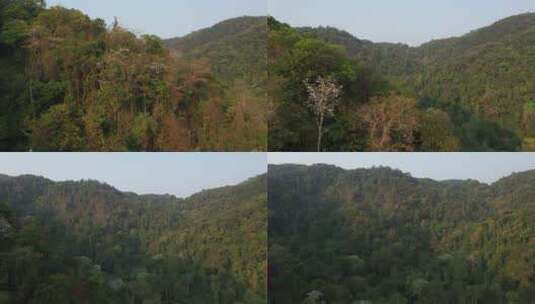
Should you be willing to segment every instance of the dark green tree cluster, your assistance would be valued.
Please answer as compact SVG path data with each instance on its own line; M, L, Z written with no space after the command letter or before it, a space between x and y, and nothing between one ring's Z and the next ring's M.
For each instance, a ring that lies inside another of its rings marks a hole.
M320 151L372 151L457 150L459 143L453 132L452 124L447 114L439 109L428 111L419 107L415 98L410 95L402 95L399 89L361 61L350 56L344 45L330 43L317 34L292 28L270 17L268 24L269 31L268 46L269 96L275 112L269 122L269 142L270 150L283 151L308 151L315 150L315 140L317 133L313 111L307 105L308 95L306 83L315 81L320 78L334 79L339 86L343 88L339 103L333 112L324 122L324 142ZM436 137L442 137L441 141L437 141Z
M411 303L455 304L464 303L535 303L535 230L534 217L535 171L518 173L490 185L468 180L438 182L433 180L414 178L399 171L386 168L347 170L332 166L322 165L309 166L285 165L270 166L268 176L269 295L270 303L284 304L289 303Z
M25 84L26 55L23 49L24 43L28 37L31 21L44 9L44 3L41 1L15 1L1 0L0 5L0 104L0 145L1 150L20 150L25 148L25 135L23 131L20 127L23 123L24 117L21 107L26 102L27 88Z
M264 176L254 178L239 185L206 191L182 200L169 195L139 195L121 192L110 186L94 181L68 182L56 183L41 177L27 176L15 177L0 176L0 303L199 303L266 303L267 236L266 181Z
M205 150L218 151L265 150L267 133L267 108L264 95L259 94L252 86L243 84L236 75L236 82L228 82L217 70L212 72L212 64L201 58L183 58L172 53L158 37L151 35L137 36L116 24L108 28L102 19L93 20L79 11L58 7L46 8L44 2L39 0L1 0L0 5L0 108L0 150L69 151L150 151Z
M535 14L523 14L505 19L461 37L434 41L415 47L402 44L378 43L358 39L346 32L331 27L309 28L292 28L271 18L269 22L269 56L270 86L275 113L270 125L269 144L271 150L312 150L308 140L314 131L308 127L311 119L309 111L300 105L306 100L301 78L314 78L318 75L338 77L345 88L342 102L331 121L327 122L326 150L343 150L360 151L364 150L469 151L502 151L533 150L533 110L535 71L532 63L535 27ZM397 109L392 113L398 113L401 107L408 115L395 117L384 111L383 107ZM360 106L375 98L380 100L368 107ZM412 104L400 104L400 98L415 100ZM380 121L375 127L370 121L371 116ZM370 82L361 79L375 79L376 85L367 86ZM338 54L333 56L332 49L337 49Z

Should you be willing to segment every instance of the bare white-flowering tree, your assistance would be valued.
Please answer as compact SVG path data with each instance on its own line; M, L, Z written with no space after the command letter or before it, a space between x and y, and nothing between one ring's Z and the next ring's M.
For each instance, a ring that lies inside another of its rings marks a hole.
M326 77L326 78L319 76L315 81L305 80L304 83L308 93L307 105L311 109L315 116L318 130L317 151L321 152L321 147L324 121L326 117L330 117L334 116L334 111L342 91L342 86L338 84L333 77Z

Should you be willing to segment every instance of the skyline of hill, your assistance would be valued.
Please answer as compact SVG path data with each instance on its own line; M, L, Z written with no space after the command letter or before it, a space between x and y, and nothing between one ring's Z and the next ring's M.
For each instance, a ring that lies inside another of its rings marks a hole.
M535 187L535 170L512 174L492 184L484 184L474 180L435 181L430 179L415 178L398 170L386 168L346 170L330 165L270 165L268 175L269 218L268 223L270 302L275 303L366 303L530 303L535 297L535 266L534 261L535 227L531 219L535 214L533 198Z
M84 12L59 6L47 7L43 0L18 1L2 0L0 4L0 100L0 151L36 151L40 152L79 151L123 152L132 151L265 151L267 143L267 107L261 84L266 78L255 67L262 69L262 61L255 58L266 48L258 46L265 42L254 29L235 38L243 39L250 48L248 52L234 47L238 42L223 43L216 48L220 51L227 47L229 51L220 57L218 51L211 57L211 51L206 49L207 57L218 59L210 62L203 58L187 58L174 56L160 38L154 35L138 35L115 22L108 25L103 19L90 17Z
M122 192L98 181L56 182L40 177L28 175L14 178L0 175L0 266L0 299L7 299L12 303L23 303L40 300L49 303L168 303L184 301L197 304L212 303L232 304L237 302L252 303L265 303L267 217L266 175L259 175L237 185L205 190L184 199L169 195L139 195L129 192Z
M286 151L309 151L312 147L303 134L313 130L305 121L313 119L302 109L297 109L306 99L303 88L296 86L298 75L284 68L299 69L301 77L333 75L346 89L342 92L342 105L338 106L339 112L326 122L326 138L329 142L328 151L457 151L472 152L495 151L532 151L535 132L535 50L535 13L525 13L500 20L486 27L474 30L462 36L434 40L415 48L404 44L378 43L359 39L346 31L332 27L294 27L270 18L270 56L274 81L282 81L283 86L273 90L270 96L283 106L270 125L270 149ZM380 116L396 124L391 134L365 134L379 127L389 127L386 123L374 126L371 116ZM299 54L312 46L316 44L316 56ZM423 130L430 121L440 121L441 127ZM392 113L381 113L380 106L400 109ZM402 142L384 145L385 141L399 136ZM357 134L361 134L360 138L369 136L368 143L362 143ZM394 117L399 110L408 114L404 117ZM382 102L369 103L375 99ZM302 121L299 127L296 120ZM435 142L425 143L428 139ZM441 128L442 134L436 133Z
M236 186L240 184L244 183L258 176L264 175L266 173L257 174L253 176L244 179L240 181L218 186L208 186L196 192L191 194L181 195L170 193L164 192L160 193L150 192L146 192L134 190L123 190L116 186L111 183L102 181L97 178L68 178L56 179L48 177L44 174L34 174L30 173L20 174L8 174L0 173L0 180L4 179L21 178L33 178L44 179L52 183L74 183L93 182L110 187L117 191L125 193L130 193L139 196L166 196L173 197L177 199L185 199L198 194L201 192L206 191L223 188Z
M165 44L176 56L195 59L205 59L211 63L214 73L219 76L225 81L230 81L238 79L245 81L257 90L265 92L264 86L267 76L267 17L261 16L254 17L250 16L243 16L224 20L210 27L198 30L184 36L164 40Z

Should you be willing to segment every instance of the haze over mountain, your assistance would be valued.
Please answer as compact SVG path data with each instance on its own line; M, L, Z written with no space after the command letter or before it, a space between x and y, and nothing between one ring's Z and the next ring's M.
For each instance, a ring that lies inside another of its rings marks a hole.
M111 2L104 0L94 0L90 2L82 0L46 0L48 7L58 5L83 11L93 18L102 18L109 24L113 24L115 18L129 30L138 34L152 34L157 35L163 39L186 35L190 32L204 28L223 20L242 15L267 15L267 1L259 0L226 0L222 1L202 0L193 1L187 0L158 0L157 2L118 0Z
M514 174L489 185L472 180L452 180L439 182L429 179L419 179L397 170L384 167L365 169L345 170L332 165L270 165L268 177L270 299L272 303L417 303L531 303L535 297L535 226L532 220L535 215L535 170Z
M265 173L267 169L266 159L265 155L249 153L139 153L34 153L30 154L20 153L0 153L0 162L2 166L2 173L12 176L27 175L45 176L54 181L74 181L91 179L112 185L120 191L134 192L140 194L170 194L183 198L203 190L238 184L251 177Z
M308 26L331 26L346 30L356 37L377 42L406 43L412 46L417 46L430 40L463 35L473 29L480 28L506 17L527 12L535 12L535 3L530 0L488 0L484 1L478 0L473 1L453 0L438 2L431 2L423 0L408 0L401 2L394 2L386 0L367 1L335 0L329 3L317 0L295 0L291 1L273 0L269 3L269 14L277 19L295 27Z
M348 170L352 170L357 168L368 169L379 167L389 167L396 168L417 178L430 179L441 181L454 179L465 180L469 179L491 184L516 172L521 172L529 170L535 170L535 157L530 153L433 153L429 152L425 153L345 153L269 153L267 162L274 165L295 164L311 166L315 164L330 164Z
M48 303L174 303L184 301L188 303L265 303L266 239L266 178L264 174L237 185L204 191L184 199L168 195L141 195L119 191L111 186L97 181L54 182L45 178L28 175L16 177L0 175L0 254L2 263L0 269L0 302L25 303L38 301Z

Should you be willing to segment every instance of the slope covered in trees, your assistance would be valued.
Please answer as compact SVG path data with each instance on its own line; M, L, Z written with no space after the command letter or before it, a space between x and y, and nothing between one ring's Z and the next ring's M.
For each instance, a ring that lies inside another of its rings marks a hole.
M1 0L0 5L0 108L0 150L75 151L140 151L227 150L238 151L265 150L267 133L267 106L264 98L250 86L240 82L229 84L217 68L205 60L175 57L158 37L151 35L136 36L116 23L108 27L102 19L91 19L80 11L58 7L46 8L44 1L36 0L21 1ZM257 43L252 48L260 47L259 52L266 52Z
M66 182L54 182L41 177L29 176L12 177L0 175L0 303L230 303L266 303L266 217L266 176L258 176L238 185L205 191L184 199L168 195L143 195L121 192L111 186L94 181Z
M298 72L305 77L312 77L332 75L339 77L339 82L347 84L336 116L327 123L326 137L331 138L332 144L327 143L324 150L411 150L444 151L453 150L476 151L500 151L533 150L533 139L532 104L535 99L535 52L535 14L528 13L507 18L488 27L476 30L464 36L434 41L415 47L402 44L378 43L359 39L344 31L329 27L293 29L272 19L269 38L270 61L272 68L275 106L279 108L273 122L274 126L270 131L270 146L278 150L291 150L295 144L302 150L311 150L311 145L304 140L306 134L314 131L304 129L310 119L306 109L298 109L299 117L290 118L285 116L286 110L292 106L295 110L305 97L303 88L283 68L289 59L306 66ZM359 95L368 98L360 98L352 88L360 82L354 78L348 88L347 81L332 65L343 58L353 60L350 70L364 78L368 75L378 75L389 84L387 89L382 91L371 90L361 86ZM399 109L389 113L373 102L367 108L358 106L374 96L390 108L403 107L407 115L393 116ZM376 135L377 126L370 125L365 115L384 117L379 127L381 136ZM339 47L339 59L327 56L321 46ZM305 44L316 40L316 50L308 55L302 54ZM300 130L292 120L297 118L304 127ZM400 102L400 96L411 101L404 105ZM298 144L290 141L291 136L300 138ZM359 137L365 139L363 145L355 142ZM344 133L342 142L334 142ZM425 127L431 122L435 121L433 126ZM312 60L317 63L307 67ZM377 140L382 144L377 146Z
M268 185L269 293L270 303L298 303L533 303L535 299L535 203L535 171L514 174L490 185L471 180L436 181L416 178L396 170L385 168L346 170L328 165L303 166L295 165L269 166Z
M165 40L166 46L172 50L176 56L197 59L207 59L213 67L213 72L227 82L239 79L245 80L256 89L265 93L265 83L267 79L267 18L246 16L226 20L206 29L199 30L183 37Z

